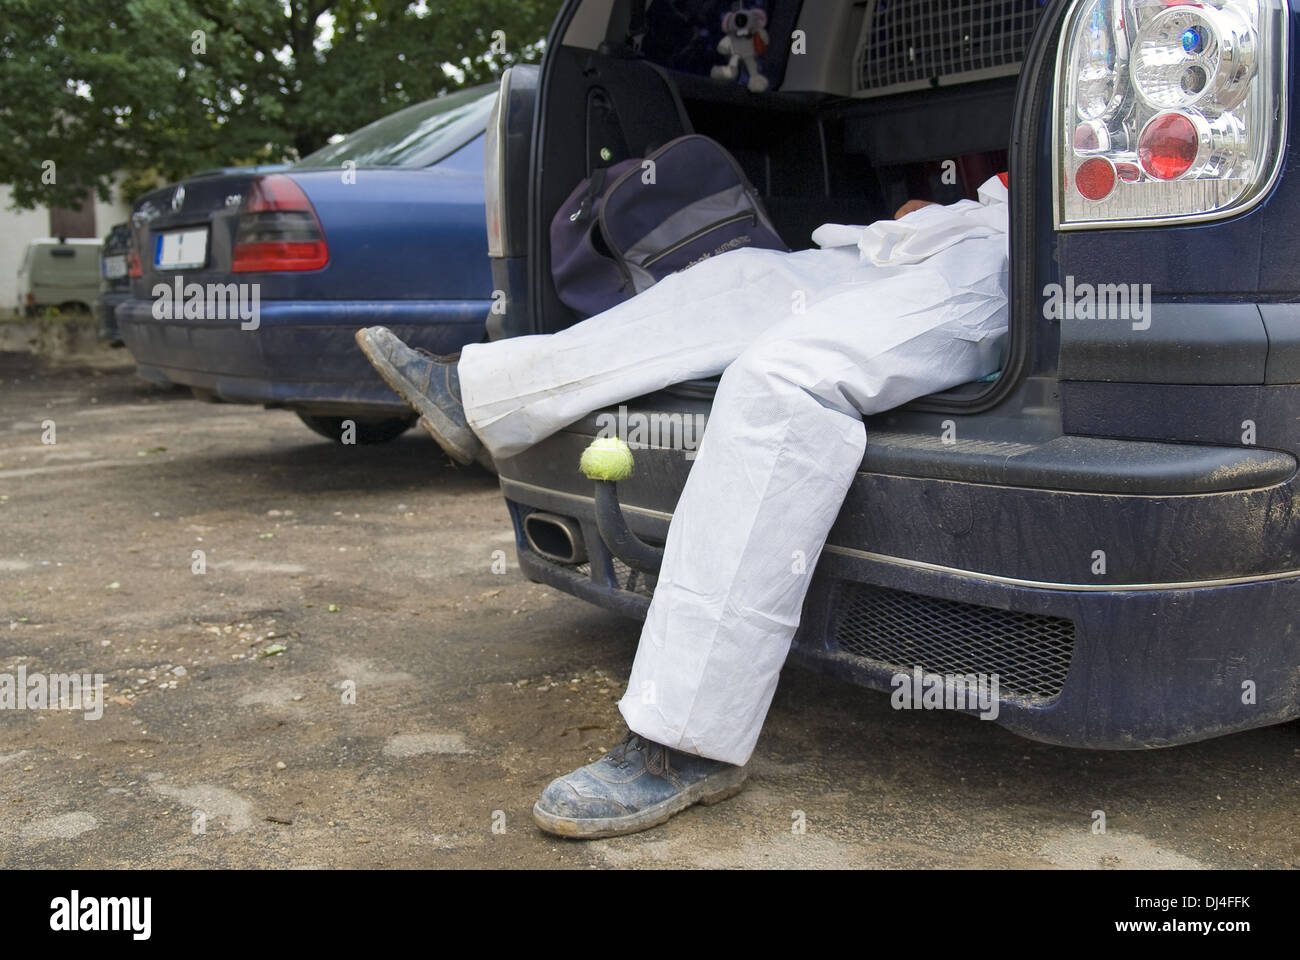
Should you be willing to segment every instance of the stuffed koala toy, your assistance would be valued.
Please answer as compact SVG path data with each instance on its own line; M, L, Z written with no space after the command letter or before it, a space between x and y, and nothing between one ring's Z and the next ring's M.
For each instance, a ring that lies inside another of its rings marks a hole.
M715 66L711 72L712 78L734 80L739 76L740 64L744 63L748 73L748 88L751 92L760 93L768 90L769 82L760 71L758 61L767 48L770 38L765 28L768 21L766 12L759 8L747 8L738 4L736 8L726 14L723 19L724 36L718 45L718 52L730 59L726 65Z

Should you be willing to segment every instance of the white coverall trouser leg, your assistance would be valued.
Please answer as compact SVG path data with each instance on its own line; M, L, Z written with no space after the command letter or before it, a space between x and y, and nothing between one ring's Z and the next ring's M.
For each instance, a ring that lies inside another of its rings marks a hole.
M677 383L724 372L706 431L669 529L664 561L621 709L631 731L671 747L734 764L745 764L754 748L795 630L812 571L866 449L863 417L996 371L1006 325L1006 236L963 239L919 263L880 266L861 261L853 247L785 253L744 249L721 255L665 280L623 304L554 335L516 338L464 348L458 370L468 420L494 457L511 456L591 412Z

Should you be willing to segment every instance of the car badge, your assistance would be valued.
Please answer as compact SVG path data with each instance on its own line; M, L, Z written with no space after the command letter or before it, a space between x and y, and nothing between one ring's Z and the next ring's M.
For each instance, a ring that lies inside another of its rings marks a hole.
M140 227L149 223L158 217L160 212L154 204L150 201L145 201L132 215L132 221L135 226Z

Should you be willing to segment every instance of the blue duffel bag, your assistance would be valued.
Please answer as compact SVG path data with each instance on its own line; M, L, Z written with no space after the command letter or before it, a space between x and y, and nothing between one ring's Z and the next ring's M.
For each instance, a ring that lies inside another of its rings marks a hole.
M788 251L773 226L758 195L731 154L711 138L693 134L674 139L643 159L629 159L597 171L574 190L552 219L550 234L553 278L559 299L584 318L601 312L650 287L663 278L710 257L745 246Z

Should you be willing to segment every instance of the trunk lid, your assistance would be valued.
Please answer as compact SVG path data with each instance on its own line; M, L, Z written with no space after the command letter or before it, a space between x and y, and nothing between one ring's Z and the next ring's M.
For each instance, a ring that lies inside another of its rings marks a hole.
M156 283L172 283L178 274L188 281L230 276L235 234L240 206L250 186L263 173L260 169L190 178L148 193L139 199L133 208L131 227L136 250L140 258L142 276L136 280L136 296L147 297ZM203 265L171 268L159 267L159 245L164 236L205 231Z

